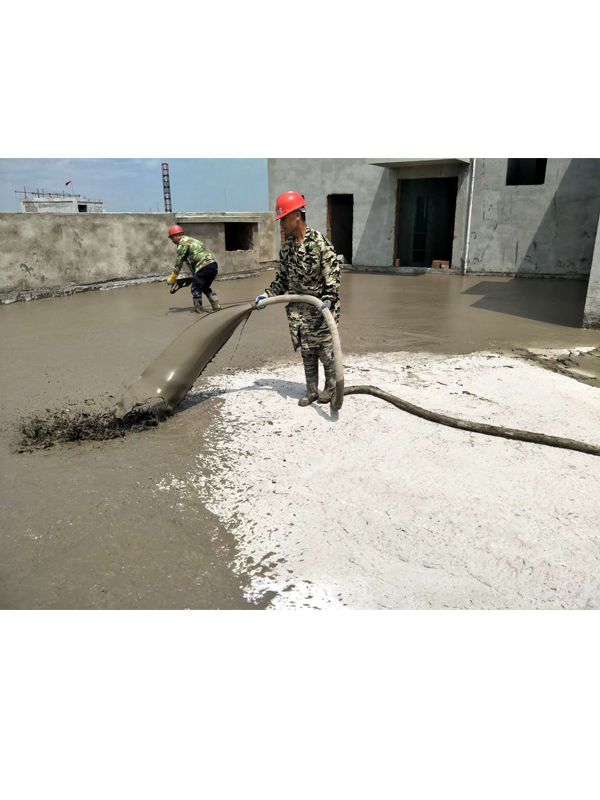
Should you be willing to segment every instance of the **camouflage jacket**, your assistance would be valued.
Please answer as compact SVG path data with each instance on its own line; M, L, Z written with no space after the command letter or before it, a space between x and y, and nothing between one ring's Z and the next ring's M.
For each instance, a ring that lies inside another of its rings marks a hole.
M215 257L211 251L205 246L203 242L184 235L181 239L177 247L177 257L174 270L178 275L185 262L193 275L208 264L216 261Z
M330 301L331 310L335 320L339 323L340 313L339 292L341 271L337 256L329 239L317 231L307 227L303 243L297 244L292 236L287 237L279 255L279 265L275 278L265 292L270 297L288 294L302 294L314 296ZM326 323L319 309L309 305L291 304L286 307L292 341L294 348L310 349L323 347L328 348L332 347L331 337Z

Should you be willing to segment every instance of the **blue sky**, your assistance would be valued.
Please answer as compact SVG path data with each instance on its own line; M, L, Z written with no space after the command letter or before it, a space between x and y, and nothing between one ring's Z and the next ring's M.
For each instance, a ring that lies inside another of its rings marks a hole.
M0 212L13 212L21 210L14 190L40 190L56 192L68 191L94 198L104 198L106 212L155 212L164 210L161 169L161 161L169 162L172 203L174 212L235 211L268 211L267 159L244 158L204 159L0 159ZM73 178L71 186L64 187L69 177Z

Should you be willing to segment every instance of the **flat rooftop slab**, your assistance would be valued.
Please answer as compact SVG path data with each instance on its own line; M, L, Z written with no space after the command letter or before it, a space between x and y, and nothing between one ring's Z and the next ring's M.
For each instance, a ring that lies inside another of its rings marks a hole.
M11 305L0 308L1 353L0 454L4 510L0 568L0 608L255 608L244 593L245 577L230 569L238 551L236 541L223 521L181 478L208 474L208 454L218 453L213 437L223 404L220 393L190 397L172 419L154 430L107 442L86 442L18 455L11 450L19 418L57 408L109 407L170 342L195 321L189 289L171 296L163 282ZM513 348L571 348L600 346L600 331L580 330L586 284L573 281L442 276L342 275L342 346L350 358L397 352L414 353L420 363L436 356L488 351L510 354ZM271 380L280 380L280 364L291 361L301 371L300 356L293 353L284 311L278 307L252 315L241 336L235 334L206 371L202 379L258 369ZM267 271L256 278L215 284L222 304L252 300L275 276ZM247 404L254 397L256 419L266 426L269 412L254 384L234 387ZM352 382L370 382L357 363ZM379 367L394 370L393 363L372 356ZM465 379L461 391L479 393ZM508 382L513 369L502 369L502 377ZM418 380L411 400L419 402Z

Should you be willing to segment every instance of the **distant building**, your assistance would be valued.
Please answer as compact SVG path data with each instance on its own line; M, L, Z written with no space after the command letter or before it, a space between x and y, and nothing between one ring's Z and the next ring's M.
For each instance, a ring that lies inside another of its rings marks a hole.
M105 213L104 202L102 199L93 199L77 195L59 194L37 194L33 196L20 199L21 208L21 212L30 213Z

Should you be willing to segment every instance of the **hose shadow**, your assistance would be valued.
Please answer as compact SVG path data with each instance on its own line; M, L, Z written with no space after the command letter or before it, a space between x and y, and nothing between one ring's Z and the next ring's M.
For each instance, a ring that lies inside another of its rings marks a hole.
M305 384L291 381L286 381L279 379L260 379L250 385L238 388L222 389L191 390L178 408L175 413L197 406L211 399L241 392L275 391L283 400L293 400L298 401L305 393L306 388ZM328 405L321 405L315 402L309 408L315 411L325 419L332 422L339 420L339 414ZM325 410L329 408L330 414Z

